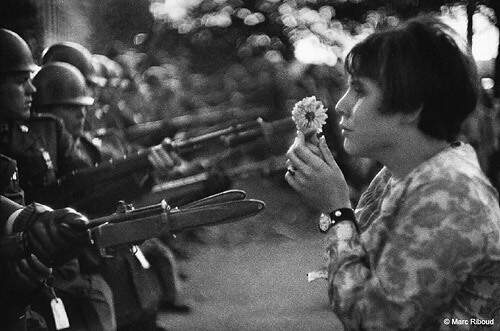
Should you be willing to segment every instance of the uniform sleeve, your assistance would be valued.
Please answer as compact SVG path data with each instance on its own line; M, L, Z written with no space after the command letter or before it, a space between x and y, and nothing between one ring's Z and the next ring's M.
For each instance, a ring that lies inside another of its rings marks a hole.
M16 211L23 208L21 205L3 196L0 196L0 234L4 235L4 231L5 225L10 216L11 215Z
M370 230L377 232L370 234L378 237L379 246L372 248L369 256L353 226L347 222L343 222L333 228L327 249L329 260L328 270L329 296L332 308L348 329L382 330L405 329L418 329L424 323L436 318L436 311L451 301L473 268L476 262L480 260L485 243L484 236L489 230L476 221L487 218L482 213L483 207L468 190L465 181L456 183L437 182L432 184L426 184L406 196L404 204L395 215L386 215L374 220Z

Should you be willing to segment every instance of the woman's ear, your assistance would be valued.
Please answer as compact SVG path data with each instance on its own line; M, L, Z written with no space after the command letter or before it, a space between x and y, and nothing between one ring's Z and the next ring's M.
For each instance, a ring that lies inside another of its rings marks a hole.
M419 107L412 111L408 113L399 113L400 115L400 123L402 124L411 125L413 124L417 125L423 108L423 106L419 106Z

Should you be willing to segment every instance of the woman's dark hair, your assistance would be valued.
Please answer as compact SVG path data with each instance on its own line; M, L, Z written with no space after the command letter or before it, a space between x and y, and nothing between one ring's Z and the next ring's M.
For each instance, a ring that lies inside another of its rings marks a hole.
M475 65L470 55L461 49L454 38L455 33L451 28L436 18L425 16L421 16L410 20L398 27L388 30L374 33L358 44L347 55L345 69L352 76L369 78L380 84L384 94L384 107L380 108L383 113L405 112L410 113L421 108L418 128L426 134L437 139L453 141L459 133L462 123L475 108L478 96L478 79Z

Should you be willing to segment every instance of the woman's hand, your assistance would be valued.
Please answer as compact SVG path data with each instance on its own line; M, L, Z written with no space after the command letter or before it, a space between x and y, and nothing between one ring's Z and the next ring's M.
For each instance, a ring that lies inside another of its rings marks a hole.
M322 212L330 212L339 208L350 208L349 191L348 186L343 175L326 143L325 138L321 137L319 141L319 151L322 156L318 155L318 150L314 144L307 142L303 134L298 132L294 143L287 153L287 167L289 170L284 177L287 181L298 193L302 195L308 204Z

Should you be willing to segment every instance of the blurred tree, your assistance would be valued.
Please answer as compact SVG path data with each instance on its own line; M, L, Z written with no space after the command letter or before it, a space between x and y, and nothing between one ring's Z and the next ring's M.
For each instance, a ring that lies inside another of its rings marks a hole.
M332 44L342 43L342 32L346 29L353 34L359 34L364 28L397 23L397 19L404 19L424 12L440 12L441 6L471 3L474 10L478 4L497 5L498 1L486 0L369 0L289 0L285 1L267 0L218 0L186 1L182 10L173 10L173 5L169 5L167 1L154 0L151 7L153 14L157 20L157 37L151 38L149 47L173 50L178 46L190 53L195 67L207 71L215 70L225 64L246 56L260 56L267 51L272 50L278 51L286 61L293 59L294 51L294 42L308 33L319 35L323 42L329 37Z
M42 39L42 28L40 20L38 7L35 0L2 0L0 3L0 27L9 29L14 31L27 41L31 48L35 56L40 53L43 46Z
M88 11L88 17L93 30L91 34L91 38L94 52L104 54L108 54L114 51L113 47L124 48L134 47L134 37L143 33L150 33L153 23L153 17L149 10L150 0L108 0L104 1L98 0L91 0L87 3Z

